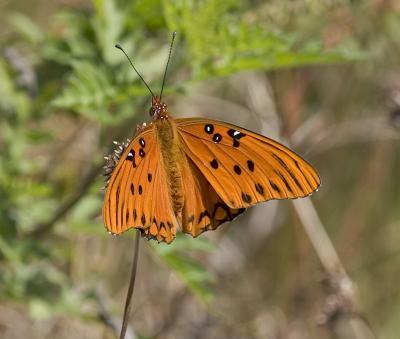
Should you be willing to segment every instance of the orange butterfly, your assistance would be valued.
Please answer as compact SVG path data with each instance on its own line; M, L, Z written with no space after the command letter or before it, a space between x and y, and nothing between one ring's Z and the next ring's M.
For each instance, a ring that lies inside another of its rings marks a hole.
M171 243L176 235L177 227L195 237L207 230L214 230L220 225L233 219L245 211L248 207L257 203L273 199L284 199L308 196L320 186L320 179L315 169L297 154L281 144L269 138L228 123L200 118L173 119L161 99L162 93L157 98L145 82L152 95L152 105L150 113L153 119L149 125L140 127L134 139L120 145L114 154L105 158L109 161L106 167L107 185L103 208L103 219L108 231L113 234L119 234L130 228L138 228L144 237L162 242ZM163 81L163 88L173 42L173 39ZM139 74L122 48L117 45L127 57L135 71Z

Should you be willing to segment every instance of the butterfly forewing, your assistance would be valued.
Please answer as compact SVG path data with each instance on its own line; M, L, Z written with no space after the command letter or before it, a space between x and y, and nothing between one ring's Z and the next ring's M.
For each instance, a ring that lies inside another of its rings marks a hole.
M274 199L294 198L308 196L320 186L320 179L314 168L298 155L281 144L269 138L230 124L212 120L191 118L192 119L177 119L176 121L181 138L182 146L185 152L226 204L232 208L238 208L247 207L259 202Z
M114 234L119 234L132 227L140 229L146 237L169 243L174 239L176 232L176 220L171 208L166 179L161 165L159 148L155 138L154 130L152 126L137 135L121 154L120 159L116 166L108 183L103 208L103 219L108 230Z

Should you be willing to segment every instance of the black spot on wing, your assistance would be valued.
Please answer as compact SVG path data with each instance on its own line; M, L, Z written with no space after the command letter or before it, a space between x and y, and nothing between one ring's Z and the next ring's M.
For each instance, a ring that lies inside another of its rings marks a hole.
M283 168L288 169L288 167L286 163L277 155L273 153L272 154L273 158L278 161Z
M255 167L254 162L251 160L247 160L247 164L248 168L251 172L253 172Z
M296 166L302 173L302 169L301 169L299 164L298 161L294 160Z
M219 143L222 139L222 138L221 134L217 133L214 134L212 139L214 143Z
M241 196L243 201L247 203L251 203L252 199L251 196L246 193L242 192Z
M295 175L294 175L292 171L289 170L288 172L290 175L292 179L293 179L297 186L304 195L305 192L302 186Z
M299 163L295 160L294 161L296 166L303 175L303 179L304 178L311 189L315 189L319 184L319 180L317 180L312 172L305 168L301 168ZM308 175L312 176L311 177L315 182L314 184L309 181Z
M300 190L304 195L304 191L302 186L295 175L293 173L289 167L278 155L274 154L271 155L279 162L279 163L288 173L296 184Z
M131 161L133 161L135 155L135 151L132 149L131 149L128 154L126 158L126 160Z
M118 209L119 202L120 188L120 186L118 186L116 192L116 205Z
M281 193L281 191L279 187L271 180L269 180L269 182L273 190L279 193Z
M239 165L234 165L233 170L234 168L234 172L238 175L240 175L242 171Z
M238 140L242 139L241 138L246 136L246 134L239 131L233 129L229 129L227 132L228 135L232 138Z
M294 194L289 184L286 179L280 172L275 170L274 172L276 173L285 185L287 190L291 193Z
M135 162L135 153L134 149L131 149L128 154L126 158L127 161L131 161L132 163L132 167L134 168L138 167L137 166Z
M219 165L218 166L218 161L215 159L213 159L210 163L211 167L215 169L217 169Z
M264 190L263 186L259 183L255 184L255 186L256 190L259 194L264 195Z
M229 129L227 132L228 135L232 138L233 142L233 147L239 147L240 145L240 144L239 140L247 135L239 131L233 129Z
M212 134L214 130L214 126L211 124L206 124L204 128L205 132L208 134Z

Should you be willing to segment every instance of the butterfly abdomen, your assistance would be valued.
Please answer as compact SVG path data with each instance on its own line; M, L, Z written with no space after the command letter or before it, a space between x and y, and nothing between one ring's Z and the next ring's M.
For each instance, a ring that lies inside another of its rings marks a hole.
M164 117L159 119L154 122L157 136L157 140L161 154L162 165L164 168L172 207L175 215L180 223L184 201L182 175L181 166L183 154L178 142L178 134L175 123L172 118Z

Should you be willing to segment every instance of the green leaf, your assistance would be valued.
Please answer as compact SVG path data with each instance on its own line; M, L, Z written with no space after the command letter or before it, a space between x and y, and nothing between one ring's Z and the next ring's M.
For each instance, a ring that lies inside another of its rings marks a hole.
M92 63L85 61L78 61L76 60L71 62L74 72L69 78L67 86L61 94L51 102L56 107L66 108L77 111L81 114L101 122L107 122L108 118L107 108L112 99L116 94L116 89L111 80L108 71L103 67L98 67Z
M2 98L0 101L0 112L2 112L6 115L10 117L14 117L17 121L19 120L24 121L28 113L29 105L30 103L26 93L16 89L15 79L13 79L8 71L6 64L4 60L0 59L0 97Z
M124 27L124 17L122 11L117 6L115 1L103 0L93 0L93 4L95 12L95 16L91 21L99 47L102 53L103 58L108 64L113 65L117 63L120 59L118 55L115 52L113 46L118 43L122 34Z
M328 49L324 47L322 40L314 36L304 41L302 36L298 32L280 31L279 27L269 27L262 23L249 23L243 15L243 9L234 2L228 1L222 3L216 0L207 0L200 2L164 2L164 8L168 26L172 29L178 29L186 36L194 77L200 80L213 76L225 76L239 71L250 70L271 70L292 67L359 60L366 56L355 45L339 46L334 49Z
M9 15L8 20L13 27L26 39L33 44L37 44L43 41L45 35L39 27L39 26L34 23L29 17L20 13L13 13Z

